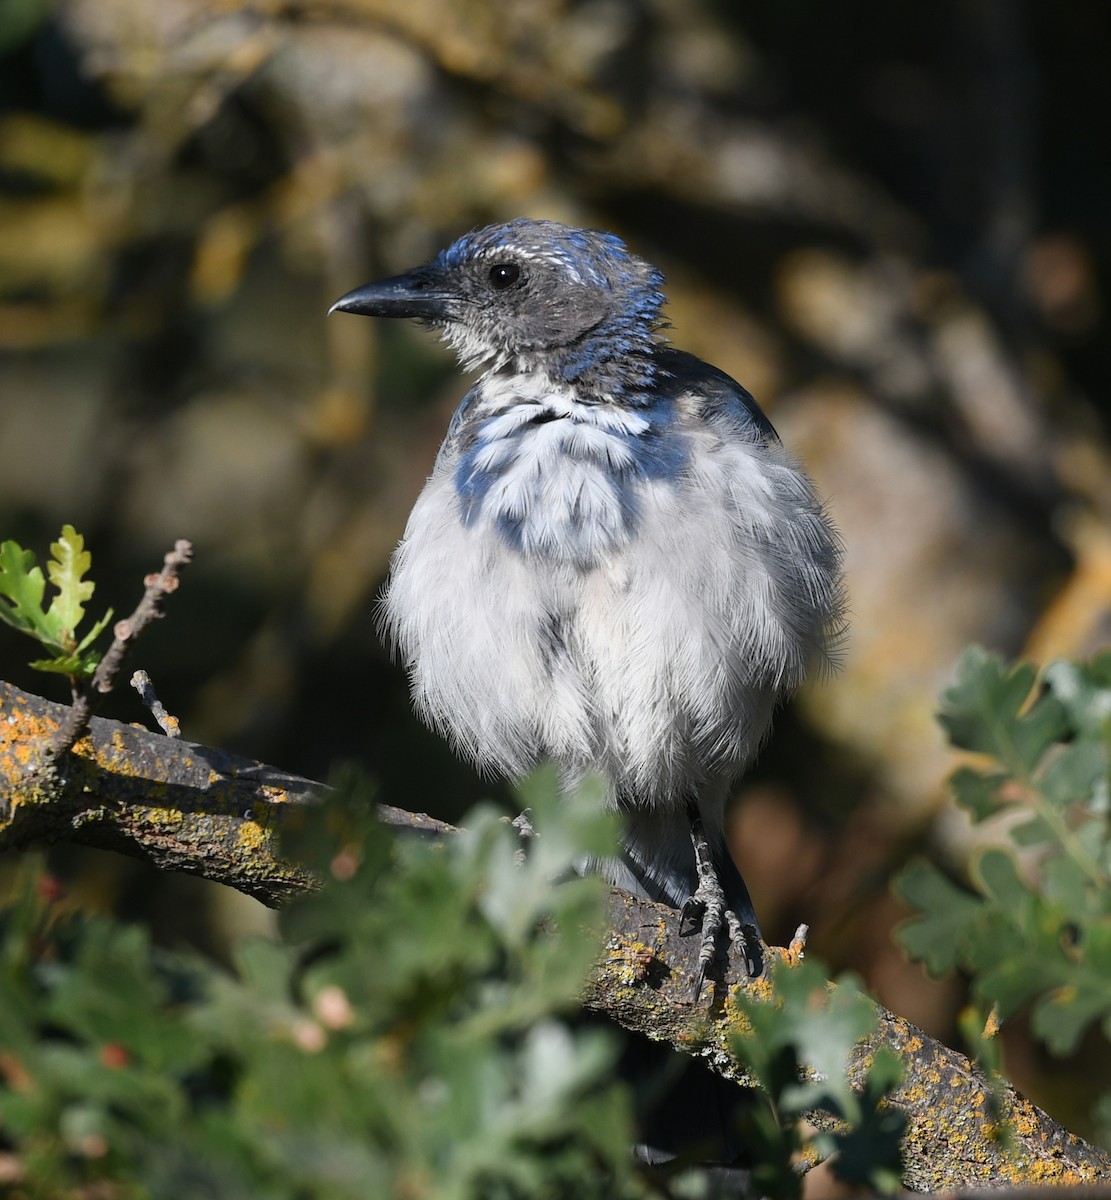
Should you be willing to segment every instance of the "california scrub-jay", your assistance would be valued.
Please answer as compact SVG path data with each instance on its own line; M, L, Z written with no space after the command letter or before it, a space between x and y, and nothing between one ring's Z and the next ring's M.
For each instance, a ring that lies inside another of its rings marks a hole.
M542 760L554 761L568 787L590 772L601 776L624 819L622 858L599 865L611 883L679 908L702 933L698 990L723 930L745 946L745 927L760 933L748 891L724 844L724 813L730 785L753 760L769 728L774 709L830 651L842 627L839 541L813 489L750 394L725 373L667 344L662 336L663 276L611 234L522 218L465 235L422 267L347 293L332 311L417 319L440 332L466 368L483 371L458 408L393 559L385 599L385 622L407 665L418 712L482 769L517 779Z

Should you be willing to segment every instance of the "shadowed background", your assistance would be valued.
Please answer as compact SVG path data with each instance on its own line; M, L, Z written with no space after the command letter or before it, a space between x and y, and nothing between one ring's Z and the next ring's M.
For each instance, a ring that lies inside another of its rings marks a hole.
M818 482L845 537L852 627L840 674L811 688L781 717L773 744L738 793L734 842L770 938L783 942L805 920L818 953L859 970L887 1005L954 1043L960 981L930 983L893 948L889 873L916 852L963 870L974 838L946 801L944 780L954 763L931 716L960 647L975 640L1011 656L1088 656L1111 633L1111 344L1109 340L1111 12L1101 1L946 0L926 8L862 0L750 0L742 5L671 0L333 0L247 5L180 0L0 0L0 533L43 553L66 520L84 532L95 557L96 603L127 611L175 537L193 539L197 562L136 656L189 736L324 778L339 760L362 764L391 803L452 819L497 787L478 779L410 717L404 678L378 642L373 604L391 553L465 383L447 353L419 328L323 316L331 301L362 281L408 268L473 226L523 214L612 229L667 273L673 340L749 386ZM165 939L215 944L264 918L225 893L95 855L56 855L80 898L153 918ZM1009 1074L1057 1117L1084 1129L1077 1065L1043 1061L1018 1028L1007 1041ZM29 646L0 631L0 675L60 699L58 686L26 669ZM120 693L105 714L142 721L137 701Z

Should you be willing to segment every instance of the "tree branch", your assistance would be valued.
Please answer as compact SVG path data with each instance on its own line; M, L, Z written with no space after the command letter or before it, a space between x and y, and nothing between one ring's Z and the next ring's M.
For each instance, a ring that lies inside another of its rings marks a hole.
M38 843L66 840L144 858L160 868L194 874L231 886L273 907L314 885L304 870L279 858L276 832L284 808L311 802L325 786L255 761L113 721L93 717L68 755L43 767L41 747L52 744L71 709L26 693L0 680L0 849L23 849ZM380 814L387 823L432 832L451 828L431 818L381 805Z
M890 1102L906 1115L904 1185L912 1191L931 1192L963 1188L1039 1182L1066 1185L1111 1181L1111 1156L1069 1132L1000 1079L996 1087L1013 1145L1006 1150L989 1104L993 1086L973 1062L877 1004L877 1031L856 1046L849 1067L853 1085L861 1085L875 1051L882 1045L894 1049L904 1067L904 1081ZM770 986L765 978L729 986L718 982L711 1002L690 1003L690 981L697 968L698 940L679 936L678 914L663 906L614 890L610 904L608 952L589 982L584 1003L624 1027L704 1059L715 1072L745 1085L747 1080L728 1043L738 1028L738 1012L731 999L741 986L762 990L771 998ZM725 979L744 979L741 954L733 950ZM767 954L790 958L801 953L800 945L769 949ZM810 1114L814 1124L829 1128L833 1121L824 1113Z
M63 764L35 773L39 747L53 738L68 709L0 683L0 850L65 839L139 856L163 868L200 874L275 905L315 885L305 871L280 859L275 835L284 810L313 801L323 786L258 762L95 717ZM906 1079L891 1101L907 1115L905 1183L914 1191L1032 1182L1075 1184L1111 1180L1111 1156L1075 1137L1003 1082L1002 1107L1013 1145L1005 1150L988 1107L992 1087L973 1063L879 1006L877 1033L857 1046L851 1065L853 1081L860 1081L877 1046L891 1046L905 1065ZM738 1017L731 998L741 986L771 991L764 978L731 985L720 981L694 1005L690 999L691 981L697 968L697 939L680 937L677 911L613 890L606 950L585 991L585 1004L626 1028L704 1059L717 1073L748 1085L729 1045ZM439 834L453 828L426 815L383 806L379 813L390 825ZM724 979L743 979L740 954L733 952ZM765 952L790 957L802 951L797 945Z

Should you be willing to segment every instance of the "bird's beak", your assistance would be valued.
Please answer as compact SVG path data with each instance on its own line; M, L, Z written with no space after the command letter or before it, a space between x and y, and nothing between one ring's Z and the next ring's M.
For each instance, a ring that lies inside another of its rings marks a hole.
M456 297L439 287L434 277L426 271L417 270L362 286L346 294L331 306L329 314L339 311L372 316L442 320L449 315L449 306Z

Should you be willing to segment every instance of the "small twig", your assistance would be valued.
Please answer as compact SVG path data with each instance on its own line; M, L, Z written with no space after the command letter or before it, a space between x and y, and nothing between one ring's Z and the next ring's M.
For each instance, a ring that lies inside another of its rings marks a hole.
M167 711L158 698L148 673L141 669L134 672L130 681L132 687L138 692L141 699L167 737L177 739L181 737L180 721Z
M178 588L180 570L191 561L193 548L189 540L179 539L173 550L165 555L162 571L146 576L144 595L133 613L115 624L113 642L99 664L91 680L75 689L73 702L52 741L49 755L55 761L68 752L86 730L99 698L111 691L126 653L136 638L151 621L162 616L161 606L165 598Z
M162 616L161 605L166 597L176 591L179 585L178 572L192 560L193 545L185 539L178 539L173 550L165 555L163 568L159 573L149 575L144 579L145 589L143 597L131 616L115 623L113 642L93 676L92 689L103 695L111 690L125 655L131 644L151 621Z
M516 865L521 866L526 862L529 844L531 840L537 836L529 815L530 810L526 809L512 819L504 818L516 831L520 840L514 856Z
M536 832L529 815L530 810L525 809L509 822L517 832L522 840L527 840L536 836Z

